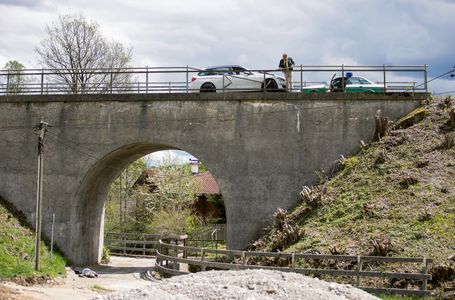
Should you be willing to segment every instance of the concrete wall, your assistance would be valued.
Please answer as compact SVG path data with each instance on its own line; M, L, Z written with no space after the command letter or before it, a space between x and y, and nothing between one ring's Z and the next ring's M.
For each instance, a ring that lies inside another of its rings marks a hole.
M225 200L228 226L228 248L240 249L256 238L264 226L270 224L272 213L279 207L290 209L298 203L301 186L317 181L316 171L329 170L341 154L348 155L358 151L359 140L370 141L374 132L374 115L379 108L383 114L394 120L415 108L419 101L411 97L345 94L314 96L286 93L242 93L238 94L208 94L41 96L13 96L0 98L0 196L25 213L33 225L35 215L37 134L32 128L42 119L51 124L45 143L44 220L44 233L50 236L51 214L56 214L55 240L58 246L70 260L79 265L98 262L103 233L103 207L110 184L129 163L148 153L165 149L182 149L192 154L206 164L217 180Z

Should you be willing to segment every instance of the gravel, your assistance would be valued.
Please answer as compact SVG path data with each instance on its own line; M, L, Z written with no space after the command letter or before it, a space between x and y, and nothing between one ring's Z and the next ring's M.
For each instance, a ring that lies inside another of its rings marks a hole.
M348 285L332 283L294 273L289 273L277 271L259 270L244 270L242 271L209 271L174 277L156 282L143 289L134 289L129 291L101 296L93 298L99 300L117 300L130 299L134 300L151 299L161 300L216 299L256 299L260 300L279 299L291 300L296 299L318 299L323 300L360 299L364 300L379 299L361 290Z

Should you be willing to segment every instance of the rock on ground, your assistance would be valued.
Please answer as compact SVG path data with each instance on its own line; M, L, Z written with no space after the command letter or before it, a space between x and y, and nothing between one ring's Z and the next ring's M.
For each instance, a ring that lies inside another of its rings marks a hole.
M352 299L373 300L378 298L352 286L328 282L294 273L264 270L244 270L242 271L209 271L174 277L157 282L143 289L135 289L130 291L102 296L93 298L99 300L117 300L130 299L134 300L151 299L161 300L168 299L175 300L202 299L258 299L262 300L277 299L295 300L293 299L332 300Z

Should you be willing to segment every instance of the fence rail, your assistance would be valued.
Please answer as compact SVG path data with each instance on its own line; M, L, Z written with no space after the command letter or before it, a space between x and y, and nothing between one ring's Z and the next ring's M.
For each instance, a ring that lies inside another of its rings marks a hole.
M119 233L109 232L105 234L104 245L109 249L110 253L119 255L138 256L153 256L156 254L159 243L159 240L162 236L158 234L151 234Z
M198 91L190 88L191 78L202 70L194 67L184 66L182 67L155 67L108 69L84 69L80 70L58 69L35 69L13 70L0 70L0 96L22 94L26 95L69 94L114 94L171 93L186 93ZM410 92L427 91L427 65L405 66L381 65L349 66L351 65L313 66L300 65L294 67L293 74L297 80L293 82L292 91L299 91L309 84L320 84L325 81L310 80L319 76L329 80L330 74L334 72L343 77L349 72L376 74L381 79L376 82L383 85L384 92L405 91ZM420 85L415 81L392 80L389 78L398 75L398 77L414 72L421 80ZM248 71L264 74L264 83L266 74L278 75L282 72L278 69L270 68L271 69L252 69ZM222 85L221 92L228 92L239 90ZM266 91L262 87L257 91ZM82 82L80 78L84 78Z
M178 241L170 242L164 242L160 239L155 266L157 270L163 274L174 275L188 274L184 267L190 268L196 266L203 272L208 268L230 270L257 269L277 270L285 272L294 272L309 275L319 276L324 275L349 277L355 279L354 285L369 292L382 292L406 295L414 295L425 296L430 295L431 291L427 290L427 283L432 277L428 272L431 259L423 258L364 256L307 254L297 253L284 253L249 251L225 250L210 249L178 245ZM367 286L361 283L371 278L398 279L413 281L419 284L419 289L411 289ZM378 270L366 270L364 265L376 264L380 265L385 263L416 264L422 265L418 271L408 273ZM299 261L319 261L327 260L337 262L351 262L351 269L304 268L299 266ZM287 260L287 266L266 266L248 263L250 259L259 257L272 258L279 258ZM235 263L229 263L210 260L210 254L217 256L221 255L229 258Z

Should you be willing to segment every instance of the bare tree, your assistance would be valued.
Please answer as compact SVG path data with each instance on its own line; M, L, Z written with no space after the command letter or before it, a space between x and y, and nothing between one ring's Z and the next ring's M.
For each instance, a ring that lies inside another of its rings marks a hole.
M131 60L131 49L125 49L122 44L114 41L108 42L100 33L98 24L94 21L85 19L84 15L61 15L55 23L46 26L47 36L35 50L39 56L41 64L46 68L55 70L56 74L52 78L53 82L61 86L70 93L107 92L113 89L125 90L129 81L130 75L123 72Z

